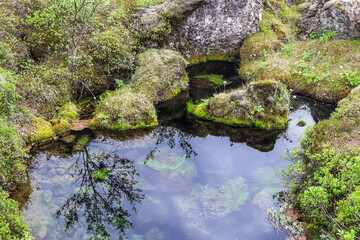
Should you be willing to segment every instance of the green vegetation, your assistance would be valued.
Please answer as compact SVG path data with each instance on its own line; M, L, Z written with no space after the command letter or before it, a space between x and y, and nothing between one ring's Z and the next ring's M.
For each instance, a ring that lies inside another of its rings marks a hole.
M135 72L131 80L131 88L134 92L141 93L148 97L151 102L157 104L170 99L177 95L179 93L187 88L189 80L185 68L185 60L180 53L170 50L160 49L162 50L151 49L139 55L138 64L139 66Z
M221 75L199 75L194 77L195 78L199 78L208 80L216 84L217 85L223 85L224 83L223 76Z
M53 131L51 123L46 121L46 120L39 118L35 118L33 121L33 132L30 134L29 139L30 142L38 142L52 138L55 134L54 129Z
M78 109L74 103L70 102L69 102L65 104L59 109L59 113L58 114L60 118L62 118L72 120L76 119L78 116Z
M266 81L261 81L253 83L244 88L225 93L218 94L211 98L203 100L203 102L199 104L195 104L190 102L187 105L187 110L198 118L234 126L253 126L257 128L270 129L281 129L285 127L286 128L289 108L289 94L286 88L279 82L270 80ZM273 99L273 101L269 101L269 99ZM260 103L262 105L256 105Z
M90 123L90 127L95 128L104 128L118 130L128 130L132 129L153 127L158 124L156 113L153 104L142 94L134 93L129 90L130 89L122 88L121 89L111 94L104 98L104 100L100 102L95 111L95 115L94 116Z
M337 110L332 115L330 119L321 121L311 129L309 129L306 135L301 141L301 146L290 152L288 156L292 162L287 170L281 170L286 184L290 187L290 196L295 197L294 205L300 212L304 213L305 220L307 223L306 232L313 239L330 239L334 238L347 239L352 239L359 236L358 215L360 208L359 193L360 189L359 172L360 160L359 135L358 130L360 113L359 109L360 88L355 88L345 100L340 101Z
M242 78L250 80L259 80L272 79L286 83L295 92L307 95L322 100L327 101L336 102L347 96L353 86L357 84L360 50L360 42L357 40L335 40L331 39L337 34L333 31L325 32L312 32L312 39L304 41L298 41L296 38L296 27L294 24L298 15L296 5L289 9L285 6L281 8L287 13L285 14L279 14L270 9L265 9L260 32L249 37L245 40L240 50L240 55L242 63L239 73ZM344 70L349 71L350 75L343 72Z
M325 32L322 30L316 31L316 30L310 33L310 38L313 39L319 39L320 42L328 42L329 40L330 39L338 35L336 31L331 31Z
M61 119L52 119L54 120L50 120L51 126L52 124L52 129L53 129L56 135L60 135L66 132L70 131L70 124L67 120Z
M7 189L13 187L15 183L23 179L25 175L25 150L23 146L23 141L19 135L15 127L8 118L0 115L0 186Z
M19 239L28 240L33 239L28 231L28 227L24 224L24 220L19 209L20 204L13 200L9 198L9 194L4 191L0 187L0 238L8 240L21 240Z

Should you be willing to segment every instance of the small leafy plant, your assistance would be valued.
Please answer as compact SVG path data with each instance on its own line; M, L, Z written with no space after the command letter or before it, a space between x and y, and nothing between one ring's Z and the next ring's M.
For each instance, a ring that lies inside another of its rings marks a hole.
M255 113L264 111L264 108L260 105L256 106L255 106L253 110L251 112L252 115L256 114Z
M360 85L360 77L358 73L359 72L354 72L350 70L343 70L342 74L343 78L345 78L351 85L356 86Z
M333 31L331 30L327 32L323 32L325 31L321 29L322 30L315 30L310 33L309 37L312 39L319 39L320 42L324 42L325 43L329 41L329 39L330 39L338 35L336 31Z

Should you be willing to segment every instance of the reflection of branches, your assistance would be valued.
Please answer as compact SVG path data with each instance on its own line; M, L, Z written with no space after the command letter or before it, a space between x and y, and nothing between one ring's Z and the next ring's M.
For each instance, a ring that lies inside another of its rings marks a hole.
M67 230L79 221L79 215L82 208L81 215L86 217L86 221L88 224L88 231L94 233L94 239L106 239L110 237L107 231L106 225L110 225L116 228L119 232L124 233L126 229L133 225L128 219L131 214L125 209L123 209L123 200L127 200L134 211L136 211L135 204L140 203L144 196L139 189L133 188L137 183L134 177L138 176L132 161L125 159L120 159L117 155L109 153L91 154L86 149L83 153L83 157L78 158L72 170L69 174L79 176L75 183L81 188L72 197L68 198L66 202L57 213L58 217L65 216L66 226L65 230Z
M156 131L153 132L155 138L156 136L157 138L155 148L148 153L145 159L145 162L149 160L154 158L154 154L159 151L159 150L158 146L167 141L167 144L171 149L175 147L177 143L178 143L183 150L185 150L186 158L190 158L198 155L197 154L193 149L192 146L189 142L189 141L193 136L190 134L184 132L172 127L158 127Z

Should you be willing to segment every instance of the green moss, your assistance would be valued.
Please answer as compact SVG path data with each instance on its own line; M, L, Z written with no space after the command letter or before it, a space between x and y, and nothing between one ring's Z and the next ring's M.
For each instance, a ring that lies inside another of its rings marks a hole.
M357 40L331 40L327 42L322 42L317 39L302 41L296 40L296 28L294 25L295 20L299 15L297 7L293 7L291 10L285 9L279 18L273 11L268 9L264 11L262 26L260 32L249 37L245 40L240 50L242 64L239 70L239 74L241 78L251 80L261 80L272 79L286 83L292 89L296 92L313 97L320 100L335 102L345 97L353 87L344 76L343 71L348 70L354 72L358 72L360 68L359 58L360 54L360 42ZM283 6L283 2L278 3Z
M65 104L59 109L59 113L58 114L60 118L62 118L72 120L76 119L78 116L78 110L75 104L71 102L69 102Z
M101 128L117 130L130 130L140 128L147 128L156 126L158 123L155 108L151 102L142 94L134 93L127 87L123 87L117 91L107 96L97 107L93 118L90 123L90 128Z
M222 85L224 84L223 77L222 75L200 75L193 77L195 78L199 78L208 80L218 85Z
M227 53L211 51L207 53L195 53L189 57L188 56L187 61L191 64L189 65L194 65L202 62L213 61L225 61L236 60L234 59L238 58L238 52L236 51L231 52Z
M188 86L189 80L185 68L185 61L181 54L175 51L162 49L160 50L154 49L150 49L140 55L138 62L139 66L136 71L131 80L131 88L134 92L144 94L152 103L156 104L170 99L178 94L180 90L185 90Z
M70 124L67 120L61 119L54 119L50 121L51 124L53 129L56 134L56 135L60 135L66 132L70 131Z
M32 122L33 122L33 127L34 131L30 133L29 137L29 141L32 142L37 142L48 139L52 138L55 134L54 129L53 131L51 123L43 119L39 118L35 118Z
M203 100L203 103L197 104L189 102L187 105L188 112L191 113L200 119L212 121L232 126L253 126L257 128L268 129L281 129L286 127L289 108L289 93L283 85L275 81L266 80L264 81L255 82L241 89L216 95L212 98Z

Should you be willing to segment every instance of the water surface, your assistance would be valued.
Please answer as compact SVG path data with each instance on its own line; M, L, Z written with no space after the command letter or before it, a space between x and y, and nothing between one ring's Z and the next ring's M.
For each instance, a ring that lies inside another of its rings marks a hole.
M183 240L187 239L202 240L248 239L255 240L273 240L278 239L267 221L267 209L277 201L274 195L284 190L280 180L273 174L276 170L287 167L288 162L280 157L287 149L296 146L298 137L304 132L305 127L297 126L301 119L309 126L326 117L334 108L296 95L293 100L288 128L284 131L274 132L233 128L201 122L194 122L184 118L170 124L164 124L152 130L132 133L110 133L85 131L79 134L68 136L62 140L37 149L35 162L29 173L29 181L13 197L23 202L23 211L26 222L36 239L122 239L151 240L160 239Z

